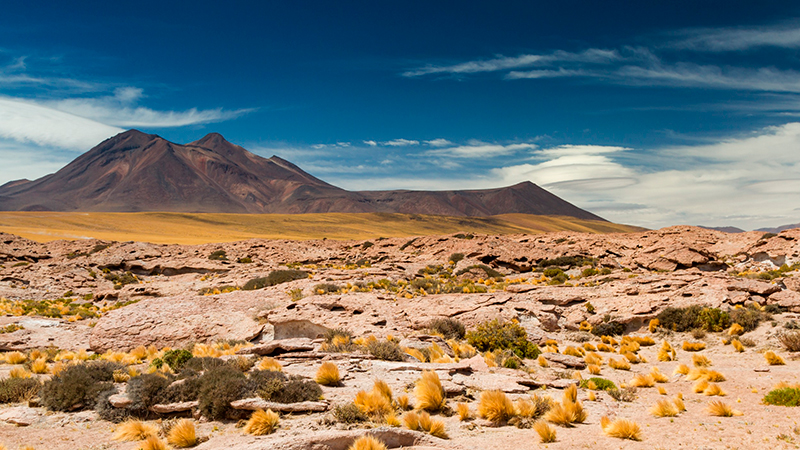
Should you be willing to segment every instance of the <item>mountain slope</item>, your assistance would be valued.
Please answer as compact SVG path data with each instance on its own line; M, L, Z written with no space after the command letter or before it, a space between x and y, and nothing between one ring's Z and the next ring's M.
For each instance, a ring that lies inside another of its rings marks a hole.
M0 211L60 211L133 212L156 211L205 213L256 213L289 214L338 212L345 213L369 213L374 212L460 216L486 216L514 213L567 216L588 220L604 220L571 204L529 182L499 189L454 191L346 191L312 176L293 164L276 156L263 158L227 141L220 134L212 133L199 140L183 145L170 142L158 136L131 130L108 139L79 157L57 172L33 181L21 180L0 185Z

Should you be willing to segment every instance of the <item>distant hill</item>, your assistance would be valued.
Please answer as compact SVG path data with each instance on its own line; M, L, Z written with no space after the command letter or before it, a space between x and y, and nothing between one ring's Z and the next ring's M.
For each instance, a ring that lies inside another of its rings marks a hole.
M305 213L396 213L478 217L512 213L561 216L600 221L604 219L569 203L530 182L498 189L451 191L346 191L312 176L293 164L276 156L263 158L227 141L218 133L211 133L199 140L183 145L170 142L158 136L130 130L108 139L82 155L57 172L32 181L24 180L12 181L0 187L0 210L6 211L167 212L296 214Z
M746 231L745 230L735 227L732 226L714 227L698 226L701 228L719 231L727 233L743 233Z
M782 226L771 228L760 228L754 231L760 231L774 233L778 233L785 230L797 228L800 228L800 223L796 223L794 224L782 225Z

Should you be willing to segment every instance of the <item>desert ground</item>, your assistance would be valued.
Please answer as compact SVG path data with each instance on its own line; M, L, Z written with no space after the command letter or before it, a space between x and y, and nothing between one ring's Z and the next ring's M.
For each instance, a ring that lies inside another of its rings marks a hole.
M800 228L772 234L754 232L735 234L682 226L633 233L597 234L574 232L499 235L462 232L434 236L302 241L256 239L195 245L85 240L40 242L0 233L0 400L0 443L11 449L145 449L184 445L173 436L182 418L196 431L198 449L349 449L357 438L369 434L388 447L426 449L586 448L711 449L799 448L800 428L797 405L800 385ZM259 415L258 410L278 412L277 426ZM24 383L30 390L13 396L8 386ZM137 426L144 431L133 437L122 432ZM321 369L336 366L339 378ZM541 441L554 430L554 442Z

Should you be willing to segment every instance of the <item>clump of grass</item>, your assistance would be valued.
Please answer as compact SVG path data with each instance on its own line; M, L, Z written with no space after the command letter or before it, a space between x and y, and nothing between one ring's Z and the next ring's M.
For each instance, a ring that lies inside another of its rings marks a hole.
M456 410L460 420L462 421L466 421L470 419L471 417L471 413L469 407L470 406L466 403L462 402L457 404L457 406Z
M372 436L365 435L356 439L346 450L388 450L385 444L379 440Z
M692 342L684 341L682 345L682 349L685 351L690 352L695 352L704 350L706 348L706 344L703 342Z
M555 442L557 438L556 433L556 429L548 424L546 421L537 421L533 426L533 428L537 433L540 437L540 441L543 443L550 443Z
M21 402L28 401L36 397L41 387L41 383L37 379L31 378L6 378L0 380L0 404Z
M549 367L549 363L545 357L543 356L545 355L539 355L537 359L537 363L538 363L540 367L546 368Z
M405 358L405 354L398 344L392 341L386 341L370 340L367 345L368 352L373 356L381 360L390 361L403 361Z
M258 410L253 413L245 425L244 430L246 433L258 436L272 434L279 424L279 415L271 410Z
M704 355L698 354L696 354L692 356L692 361L694 366L697 367L707 367L712 365L712 364L711 360Z
M640 388L653 387L655 384L655 380L653 376L649 374L638 374L629 382L629 386Z
M194 422L188 419L181 419L171 427L167 436L167 442L174 447L183 448L187 448L195 446L198 442Z
M18 366L11 369L9 373L9 377L15 379L22 379L31 378L32 374L23 367L22 366Z
M601 366L597 365L591 365L591 364L587 366L587 368L588 372L593 375L600 375L601 373Z
M404 410L408 410L410 407L409 402L409 398L407 395L403 394L403 395L398 396L395 401L396 406L400 409Z
M27 356L23 353L18 351L14 351L5 354L5 359L6 363L14 365L19 364L23 364L27 360Z
M680 413L681 412L686 411L686 408L681 394L677 394L673 400L673 403Z
M703 389L703 395L708 396L726 396L727 394L722 390L718 384L711 383L708 386L704 391Z
M744 414L739 411L734 409L725 403L721 401L717 400L713 400L708 403L707 411L711 416L724 417L740 416Z
M170 450L167 444L156 436L148 436L137 448L137 450Z
M775 389L767 393L763 400L763 403L771 405L785 406L792 407L800 406L800 387L784 387Z
M667 376L660 371L658 367L654 366L653 366L650 371L650 375L656 383L667 383L669 380Z
M666 389L662 386L657 386L657 390L660 395L667 395L667 393Z
M465 326L459 320L447 317L445 318L437 318L432 320L427 324L427 328L441 334L446 339L464 339L466 332Z
M616 360L618 359L610 358L608 363L609 367L610 367L617 370L630 370L631 366L630 362L624 359Z
M444 422L440 420L436 419L432 419L429 426L426 431L431 435L438 438L443 439L450 439L446 432L446 428Z
M794 352L800 352L800 331L785 331L778 334L778 338L781 343L786 349L787 351Z
M737 339L733 339L731 342L732 346L734 347L735 351L740 353L745 351L743 344Z
M257 369L263 371L271 371L282 372L282 366L278 361L271 357L265 357L259 361L258 366L257 364Z
M337 386L341 385L341 376L337 365L331 362L324 362L318 370L315 377L315 381L320 384L326 386Z
M580 384L581 387L593 390L602 390L607 391L612 389L616 389L617 387L612 381L604 378L597 377L593 377L586 380L582 380Z
M673 372L674 375L680 374L681 375L688 375L690 371L690 369L687 365L683 364L677 365Z
M781 357L772 351L768 351L764 353L764 356L766 360L769 365L785 365L785 362L782 357Z
M420 420L419 414L413 411L407 411L402 417L402 421L404 426L410 430L414 431L418 431L420 428L419 418Z
M379 418L384 416L392 411L392 396L390 388L381 380L376 380L371 391L369 392L363 390L358 392L353 403L360 408L363 413L372 418Z
M631 420L620 418L612 421L604 416L601 420L601 426L605 434L612 437L636 441L641 441L641 430L640 426Z
M139 441L147 439L149 437L157 437L159 430L156 425L136 420L130 420L120 424L117 429L113 437L114 440L127 441Z
M743 327L739 324L734 322L728 330L728 335L733 336L738 336L744 333L745 331Z
M333 411L334 418L341 423L350 424L364 422L370 419L361 410L358 406L353 403L349 403L344 405L337 405Z
M657 417L674 417L678 415L679 411L677 407L671 401L664 399L658 401L654 406L649 409L649 412L653 415Z
M624 402L632 402L636 399L637 395L637 388L629 386L621 389L611 389L607 391L610 396L617 401Z
M424 371L421 378L416 383L414 393L416 401L416 405L417 409L435 412L440 410L445 407L446 398L445 393L438 376L435 371Z
M478 410L480 417L484 418L496 424L499 424L507 421L513 417L515 413L515 409L512 402L505 393L499 390L490 390L481 392Z

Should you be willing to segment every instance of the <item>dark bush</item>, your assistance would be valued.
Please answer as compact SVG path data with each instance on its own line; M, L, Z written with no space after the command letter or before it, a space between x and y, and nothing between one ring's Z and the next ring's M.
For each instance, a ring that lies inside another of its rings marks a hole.
M405 360L405 354L399 346L398 344L390 341L376 341L370 341L367 347L368 352L373 356L381 360L390 361L401 361Z
M481 352L499 350L512 350L519 358L535 358L539 356L540 351L537 345L527 340L527 333L519 324L512 322L504 322L497 319L496 319L479 324L474 331L470 331L466 336L469 343Z
M469 240L473 239L475 235L471 234L458 233L453 235L454 238Z
M146 415L149 408L154 405L166 403L163 397L164 390L169 386L172 380L158 373L145 374L129 379L127 386L127 395L132 401L130 409L140 414Z
M608 391L613 389L617 389L617 386L610 380L603 378L597 377L593 377L585 380L581 380L580 385L581 388L587 388L587 386L590 381L594 383L598 390Z
M365 241L362 245L362 249L365 250L373 246L375 244L369 241Z
M349 403L344 405L337 405L332 412L336 420L341 423L351 424L369 421L369 417L364 414L358 406L353 403Z
M252 258L248 257L245 257L237 259L237 263L243 264L247 264L252 263Z
M755 330L762 321L771 319L771 314L752 308L739 308L729 311L730 323L736 323L743 327L744 331L747 332Z
M628 387L621 389L610 389L606 391L611 397L618 401L623 402L633 402L637 397L637 389L634 387Z
M678 332L684 332L700 327L699 316L704 306L700 305L693 305L683 308L671 307L667 307L660 313L657 316L661 327Z
M248 380L242 372L228 365L224 365L205 372L201 378L198 400L201 413L212 420L222 420L235 417L235 411L230 407L230 402L240 399L245 391Z
M587 277L596 275L600 272L592 267L588 267L581 272L581 276L583 277Z
M244 290L254 290L276 285L308 277L308 272L300 270L290 269L283 269L270 272L267 277L254 278L248 281L242 288Z
M108 390L113 386L113 371L124 369L120 364L104 361L91 361L81 364L71 365L44 383L40 391L40 398L43 404L47 409L59 411L69 411L82 408L87 409L93 408L100 392Z
M562 269L558 267L554 266L553 266L545 268L542 274L549 278L552 278L564 273Z
M773 405L793 407L800 406L800 389L788 387L786 388L778 389L770 391L763 399L763 403Z
M222 250L216 250L211 253L208 257L209 260L212 260L227 261L226 251Z
M163 362L167 364L173 371L178 372L182 369L186 362L187 362L193 357L192 353L186 350L180 349L166 351L162 357Z
M327 330L324 336L325 342L330 344L336 337L342 337L348 340L352 340L353 336L352 332L350 330L343 328L336 328Z
M280 403L293 403L307 401L314 401L319 400L322 395L322 391L319 385L315 381L303 378L295 375L289 376L281 372L271 371L255 371L250 376L248 383L248 392L254 392L263 399Z
M418 270L417 274L420 275L436 275L440 273L445 269L442 265L427 265L427 266Z
M731 319L729 314L717 308L703 308L700 313L699 318L700 327L705 330L711 332L720 332L730 327L731 323Z
M452 254L451 254L448 260L454 264L456 264L462 260L464 259L465 255L462 253L454 253Z
M342 288L336 284L328 283L322 283L314 286L313 291L317 294L326 294L337 293Z
M538 267L543 268L551 266L566 266L570 267L588 265L592 265L596 262L593 258L589 258L580 256L563 256L552 259L547 259L543 260L538 263Z
M37 396L42 385L36 378L8 378L4 379L0 379L0 404L21 402L29 400Z
M479 264L470 266L458 271L455 275L461 275L471 271L472 270L477 269L482 270L485 274L487 278L502 278L503 274L492 268L483 264Z
M784 331L778 333L778 338L782 344L788 351L793 352L800 352L800 331Z
M99 393L95 403L95 409L100 419L115 423L119 423L129 419L133 416L132 411L127 408L118 408L112 405L109 401L109 397L117 393L116 387Z
M163 403L172 403L194 401L198 399L202 383L201 377L197 376L193 376L173 382L160 393Z
M182 374L187 371L202 372L223 367L228 365L228 362L220 358L208 357L193 357L184 364Z
M615 321L608 321L610 322L602 323L597 325L592 328L591 333L597 336L611 336L620 335L624 334L625 330L625 325L619 322Z
M439 333L445 337L445 339L463 339L467 333L464 325L459 320L447 317L448 318L437 318L432 320L428 323L427 328Z

